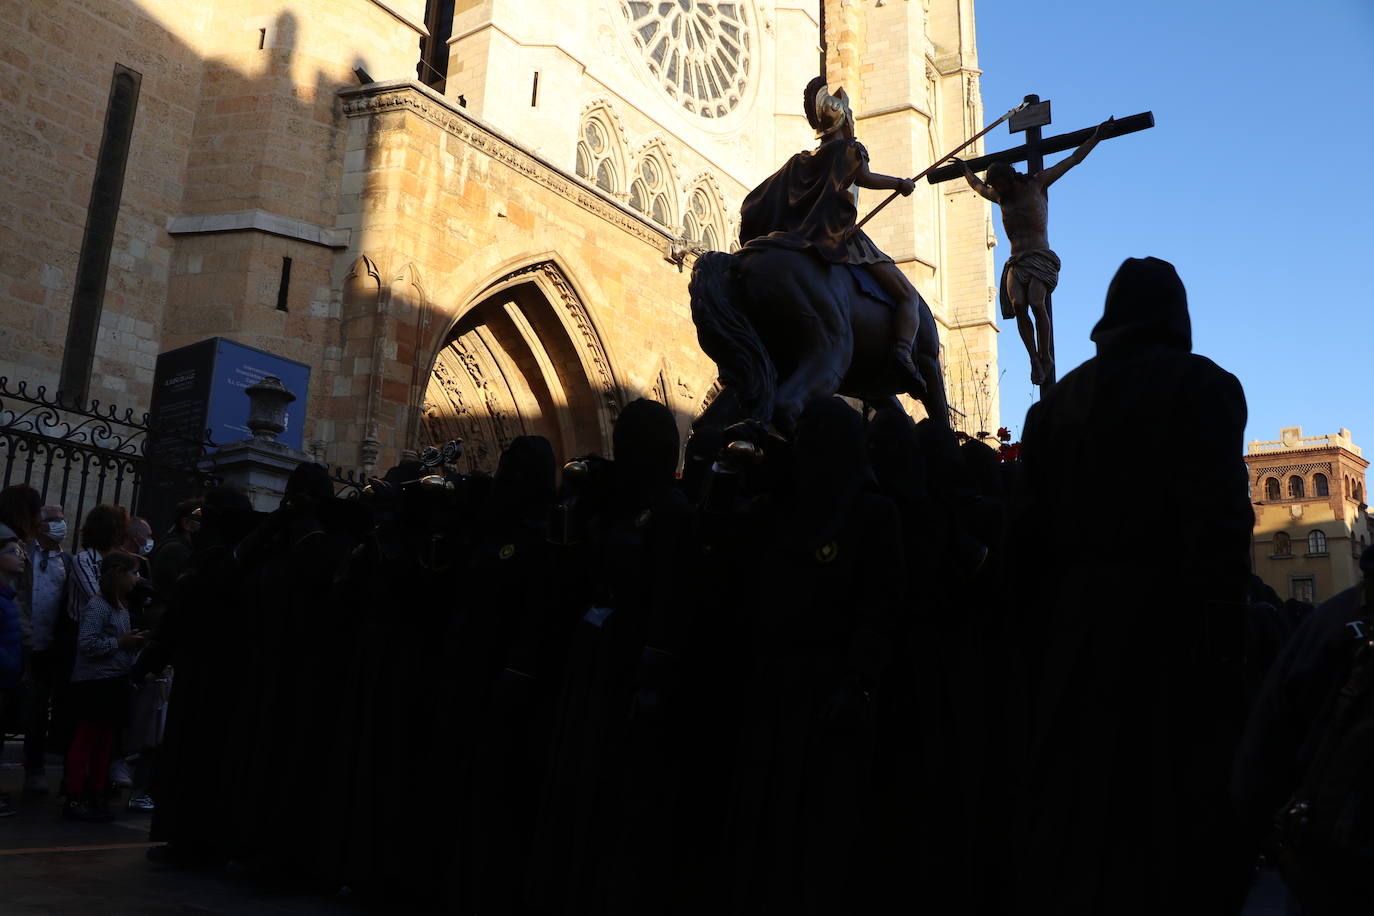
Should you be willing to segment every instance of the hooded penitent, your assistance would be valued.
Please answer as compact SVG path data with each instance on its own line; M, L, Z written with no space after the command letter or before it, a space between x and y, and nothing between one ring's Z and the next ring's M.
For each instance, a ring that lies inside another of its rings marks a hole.
M1100 355L1108 355L1114 350L1128 345L1164 344L1192 351L1191 325L1185 288L1173 265L1157 258L1148 257L1143 259L1131 258L1123 262L1112 281L1107 294L1104 314L1091 333L1091 340L1097 343Z
M855 410L838 398L827 398L810 403L803 412L797 426L792 456L793 510L786 525L792 540L807 550L829 542L844 523L859 491L873 480L866 453L862 420Z
M627 405L616 422L613 434L613 444L616 473L621 486L642 494L673 484L679 456L680 437L676 422L671 411L661 403L641 398Z
M548 440L541 436L521 436L514 439L501 455L495 477L493 494L498 511L511 512L522 517L529 517L544 512L553 501L556 469L553 450Z
M1091 333L1099 353L1044 391L1028 414L1022 437L1026 502L1012 538L1020 642L1029 661L1027 755L1022 765L1025 833L1013 839L1023 854L1015 893L1017 906L1073 914L1223 913L1241 910L1255 855L1236 839L1225 793L1234 739L1246 710L1239 667L1253 519L1243 458L1246 406L1239 381L1203 356L1193 354L1186 292L1173 266L1155 258L1127 259L1111 282L1102 319Z
M926 468L915 425L910 416L903 411L895 409L878 410L869 422L866 431L867 454L874 473L883 490L901 505L910 506L926 498Z

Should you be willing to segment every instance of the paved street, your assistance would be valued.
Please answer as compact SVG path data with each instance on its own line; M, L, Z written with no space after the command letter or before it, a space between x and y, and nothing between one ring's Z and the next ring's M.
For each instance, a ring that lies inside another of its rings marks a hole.
M100 914L104 916L159 916L165 914L341 914L365 912L361 904L303 890L267 886L223 869L168 869L146 861L148 814L124 814L121 795L116 821L104 825L62 821L60 798L22 799L18 743L10 742L0 757L0 789L10 792L20 814L0 820L0 915L17 916L32 914ZM1285 916L1281 884L1275 875L1266 874L1257 885L1243 916ZM55 787L62 767L54 758L49 767L50 783Z
M65 821L60 817L61 799L55 796L27 800L20 795L23 779L18 742L8 742L0 759L0 789L9 792L20 812L14 817L0 819L0 912L7 916L34 914L98 914L116 916L140 914L331 914L360 912L362 908L330 897L289 889L267 887L221 870L170 869L150 864L146 857L149 814L124 814L125 792L118 800L116 821L104 825ZM55 789L62 767L54 757L49 762L49 782Z

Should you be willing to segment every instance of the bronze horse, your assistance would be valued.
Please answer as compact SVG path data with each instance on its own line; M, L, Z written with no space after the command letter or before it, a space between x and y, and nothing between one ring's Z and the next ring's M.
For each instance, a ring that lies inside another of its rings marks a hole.
M723 389L694 425L726 425L737 419L751 419L770 424L789 435L804 406L812 401L838 394L874 403L890 403L905 387L891 366L892 314L890 307L861 289L850 266L829 263L804 250L746 246L734 254L710 250L697 259L689 286L692 314L701 347L717 364ZM922 297L919 302L920 318L914 357L928 387L922 401L931 419L948 428L948 409L939 357L939 339L932 313Z

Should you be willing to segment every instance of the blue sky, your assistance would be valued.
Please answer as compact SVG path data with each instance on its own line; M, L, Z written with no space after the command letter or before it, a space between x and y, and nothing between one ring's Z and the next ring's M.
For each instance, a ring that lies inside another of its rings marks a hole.
M1195 349L1240 377L1250 406L1246 438L1276 439L1282 426L1301 425L1308 436L1350 428L1356 442L1374 456L1374 405L1368 385L1374 304L1374 0L1310 0L1304 3L1242 0L1056 0L1036 3L976 0L976 22L985 111L990 121L1032 92L1052 101L1053 117L1047 136L1152 109L1157 127L1106 142L1051 190L1049 240L1064 262L1060 285L1054 296L1059 375L1095 353L1087 335L1100 315L1108 282L1124 257L1153 255L1174 262L1188 289ZM1017 438L1035 392L1014 322L1001 322L1001 418ZM1020 143L1002 126L986 137L989 152ZM998 220L997 270L1009 251Z

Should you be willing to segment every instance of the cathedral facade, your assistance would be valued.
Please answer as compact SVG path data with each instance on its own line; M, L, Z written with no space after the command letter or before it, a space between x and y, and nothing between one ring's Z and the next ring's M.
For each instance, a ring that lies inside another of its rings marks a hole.
M308 365L305 449L325 463L372 472L418 448L462 436L472 467L488 467L505 441L524 432L548 435L560 456L607 450L619 406L642 394L668 403L685 426L714 393L715 368L697 347L686 287L698 251L734 248L742 197L793 153L816 143L802 113L801 91L820 66L849 93L875 171L912 176L983 125L971 0L738 0L734 2L609 0L348 0L59 0L12 9L0 56L7 87L0 100L6 137L0 278L0 373L65 394L145 410L152 399L157 354L216 336ZM960 183L921 186L865 227L921 290L937 316L955 426L972 433L998 426L990 207ZM882 196L863 192L861 214Z

